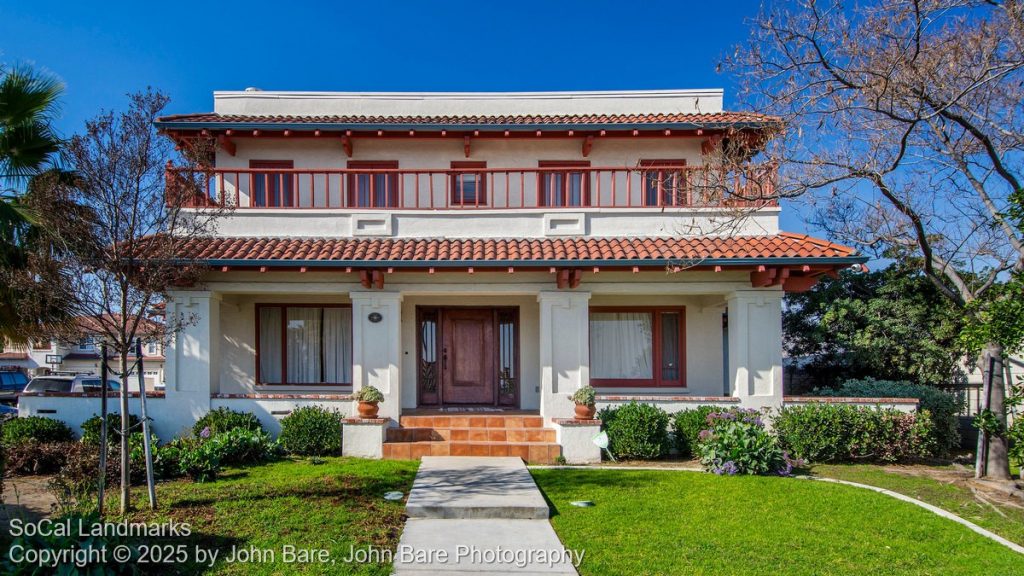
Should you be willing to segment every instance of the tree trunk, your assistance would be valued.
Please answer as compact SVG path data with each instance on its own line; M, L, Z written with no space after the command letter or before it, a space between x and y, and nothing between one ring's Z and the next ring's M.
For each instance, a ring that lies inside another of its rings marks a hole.
M980 408L992 412L1005 430L1007 423L1005 406L1004 351L1000 344L990 343L986 347L981 360L984 382ZM1005 433L995 434L986 434L979 432L979 448L977 456L977 477L1000 481L1012 481L1009 467L1008 440Z
M121 432L121 497L120 511L123 516L130 511L130 452L129 443L130 427L128 401L128 364L127 351L123 345L120 355L120 378L121 384L120 388Z

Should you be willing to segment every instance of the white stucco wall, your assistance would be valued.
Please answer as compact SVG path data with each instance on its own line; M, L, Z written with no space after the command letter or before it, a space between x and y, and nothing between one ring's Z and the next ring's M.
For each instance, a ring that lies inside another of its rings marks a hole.
M547 209L537 208L537 175L532 173L512 173L507 184L504 175L498 175L489 183L488 198L494 209L442 211L431 209L445 207L447 175L419 176L419 200L422 210L383 211L391 220L388 230L376 233L399 237L541 237L550 233L543 220L546 213L579 213L585 216L585 226L575 234L597 236L667 236L717 234L777 234L779 209L768 208L738 216L737 210L698 208L656 210L629 207ZM237 138L234 157L218 148L216 162L219 169L248 169L251 160L293 160L295 169L342 169L351 160L397 160L401 169L448 169L452 161L466 160L462 139L378 139L370 138L355 139L352 158L347 157L338 139ZM487 168L537 168L540 160L589 160L592 167L635 168L641 160L684 160L693 167L701 163L700 138L619 138L597 139L588 157L582 157L582 138L506 139L475 138L469 160L487 162ZM307 236L344 237L359 232L353 223L353 210L323 208L340 205L341 175L317 176L315 180L304 174L298 180L299 205L318 210L240 209L218 221L218 234L226 236ZM642 205L641 179L638 173L594 174L590 188L591 200L605 206L625 206L628 188L633 207ZM249 206L249 175L225 174L224 186L229 198L238 195L242 206ZM403 175L404 205L415 206L417 194L415 175ZM505 211L506 197L515 210ZM431 206L430 178L435 187ZM529 210L519 210L520 200Z

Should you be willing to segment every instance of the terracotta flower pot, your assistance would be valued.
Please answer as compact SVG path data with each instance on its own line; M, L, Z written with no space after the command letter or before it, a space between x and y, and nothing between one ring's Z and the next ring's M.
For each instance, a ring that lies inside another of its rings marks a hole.
M358 401L358 412L360 417L366 419L376 418L379 410L378 402L372 402Z
M589 420L594 418L596 413L596 406L592 405L575 404L575 418L581 420Z

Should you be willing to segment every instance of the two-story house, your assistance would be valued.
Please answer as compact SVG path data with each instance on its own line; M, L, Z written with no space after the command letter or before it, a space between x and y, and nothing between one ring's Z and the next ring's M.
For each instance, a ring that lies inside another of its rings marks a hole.
M360 93L248 91L214 93L214 112L163 117L156 126L183 147L202 137L217 142L213 166L198 173L170 166L169 183L202 180L191 207L197 217L215 203L234 208L217 222L217 236L186 242L180 256L209 266L202 284L172 291L167 312L195 319L173 337L167 351L166 396L153 406L158 432L175 435L212 407L255 411L270 429L296 405L323 404L352 415L351 392L369 384L383 391L381 430L371 432L368 454L412 458L427 454L520 455L531 461L549 461L589 438L571 428L572 392L587 383L597 388L599 407L636 400L658 404L670 412L700 404L781 407L781 310L784 291L808 289L818 276L866 261L848 247L780 230L772 166L731 167L715 161L727 146L732 155L753 155L775 120L754 114L722 110L722 90L510 93ZM365 431L349 421L352 437L366 439Z

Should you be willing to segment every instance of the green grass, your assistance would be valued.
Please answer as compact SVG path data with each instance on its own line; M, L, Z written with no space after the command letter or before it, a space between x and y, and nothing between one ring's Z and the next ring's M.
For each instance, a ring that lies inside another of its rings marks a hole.
M306 460L287 460L266 465L227 470L214 482L199 484L184 480L158 484L158 511L135 512L131 520L159 521L169 519L190 523L195 534L189 538L170 540L172 544L188 543L221 550L219 562L204 572L210 574L274 574L313 573L390 575L390 564L348 564L342 562L351 547L396 548L404 521L404 503L383 501L384 492L399 490L409 493L418 462L375 461L343 458L327 458L324 464L315 465ZM279 553L285 545L329 550L336 564L282 564ZM233 564L222 561L232 546L277 550L277 563ZM135 491L136 507L145 507L145 491ZM189 566L178 569L183 573L198 573L198 566Z
M858 488L795 479L768 477L721 477L690 472L654 471L535 469L532 474L554 508L552 523L565 546L586 552L580 571L582 575L645 574L747 574L840 575L938 574L945 575L1018 573L1023 557L961 526L907 503ZM580 498L596 502L594 508L576 508L569 503Z
M816 475L861 483L888 489L915 498L944 509L1017 543L1024 545L1024 509L986 503L980 500L963 484L940 481L929 477L900 472L900 468L858 464L854 465L817 465L812 468L812 474ZM931 467L936 472L944 471L942 467Z

